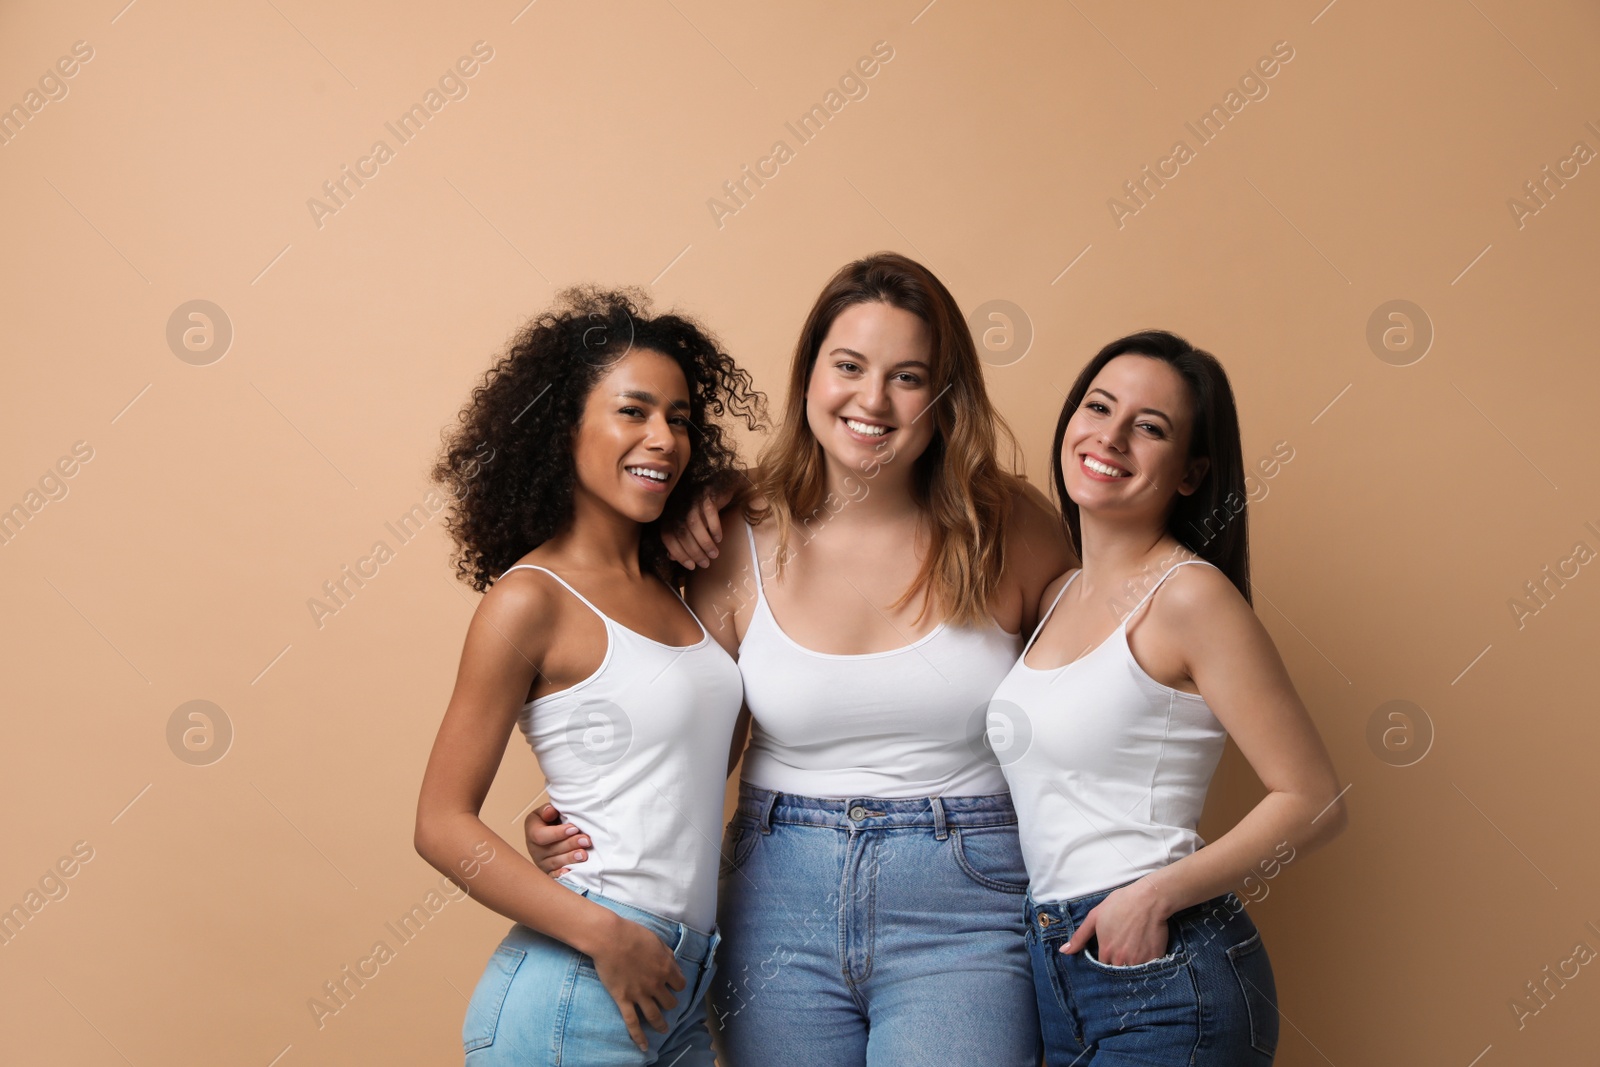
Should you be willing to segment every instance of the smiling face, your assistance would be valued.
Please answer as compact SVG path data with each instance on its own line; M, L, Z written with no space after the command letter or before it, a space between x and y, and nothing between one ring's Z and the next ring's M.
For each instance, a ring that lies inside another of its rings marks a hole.
M933 416L926 413L934 398L931 382L932 334L926 322L909 312L878 301L853 304L837 315L819 349L807 386L806 411L809 428L830 460L853 473L894 458L900 470L907 470L929 445L936 431Z
M1198 488L1207 467L1206 458L1189 459L1194 403L1189 387L1175 368L1160 359L1126 353L1112 359L1100 369L1067 426L1062 442L1061 467L1067 493L1082 511L1164 519L1178 495L1190 495Z
M636 348L618 360L600 377L588 395L572 444L577 483L576 492L642 524L659 519L668 497L690 460L689 392L683 371L673 359L655 350Z

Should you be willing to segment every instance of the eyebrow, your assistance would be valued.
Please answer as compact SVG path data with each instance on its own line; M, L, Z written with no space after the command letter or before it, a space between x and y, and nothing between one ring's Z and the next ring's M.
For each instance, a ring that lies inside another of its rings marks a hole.
M620 397L637 400L641 402L653 405L660 405L660 400L656 395L647 391L639 390L625 390L616 395ZM687 410L691 408L689 401L682 399L675 399L668 406L675 410Z
M846 354L870 362L870 358L863 354L847 347L840 346L830 351L829 355ZM909 366L919 367L926 371L932 370L924 360L903 360L894 364L890 369Z
M1138 413L1149 413L1158 416L1172 425L1173 421L1169 415L1159 409L1148 407L1139 409ZM1094 387L1088 392L1093 393L1101 393L1114 402L1118 399L1107 390L1101 387Z

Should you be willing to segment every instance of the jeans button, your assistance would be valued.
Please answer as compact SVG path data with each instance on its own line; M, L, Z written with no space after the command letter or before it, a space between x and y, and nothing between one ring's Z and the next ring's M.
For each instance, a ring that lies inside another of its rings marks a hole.
M866 818L866 812L863 806L859 805L855 805L850 808L848 814L850 819L858 821Z
M1038 914L1038 921L1041 928L1048 927L1052 921L1051 916L1044 914Z

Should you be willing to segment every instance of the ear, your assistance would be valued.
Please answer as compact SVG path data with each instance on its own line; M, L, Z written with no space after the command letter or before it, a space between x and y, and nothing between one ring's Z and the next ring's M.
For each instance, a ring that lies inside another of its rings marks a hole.
M1185 477L1178 487L1179 494L1185 496L1192 495L1200 486L1209 467L1209 459L1205 457L1198 457L1190 461Z

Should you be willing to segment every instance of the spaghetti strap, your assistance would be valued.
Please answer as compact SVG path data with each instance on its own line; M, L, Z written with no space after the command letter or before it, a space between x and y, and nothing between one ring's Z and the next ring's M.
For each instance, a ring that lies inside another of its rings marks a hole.
M1021 653L1024 658L1058 604L1067 589L1082 571L1081 567L1072 573L1062 585L1046 612L1042 615L1032 635Z
M501 577L516 569L528 569L540 571L552 577L569 592L604 621L610 623L609 617L555 572L545 567L528 564L519 564L507 569Z
M1180 567L1191 564L1203 564L1207 566L1215 566L1208 561L1201 559L1194 559L1181 561L1173 565L1159 578L1155 584L1124 618L1121 625L1125 627L1153 596L1165 581Z
M703 622L695 611L688 605L687 601L677 588L669 584L668 587L678 598L686 610L698 625L702 631L702 640L709 640L710 636Z
M743 523L750 552L750 565L754 575L758 599L764 599L764 594L759 556L752 525L746 518Z

